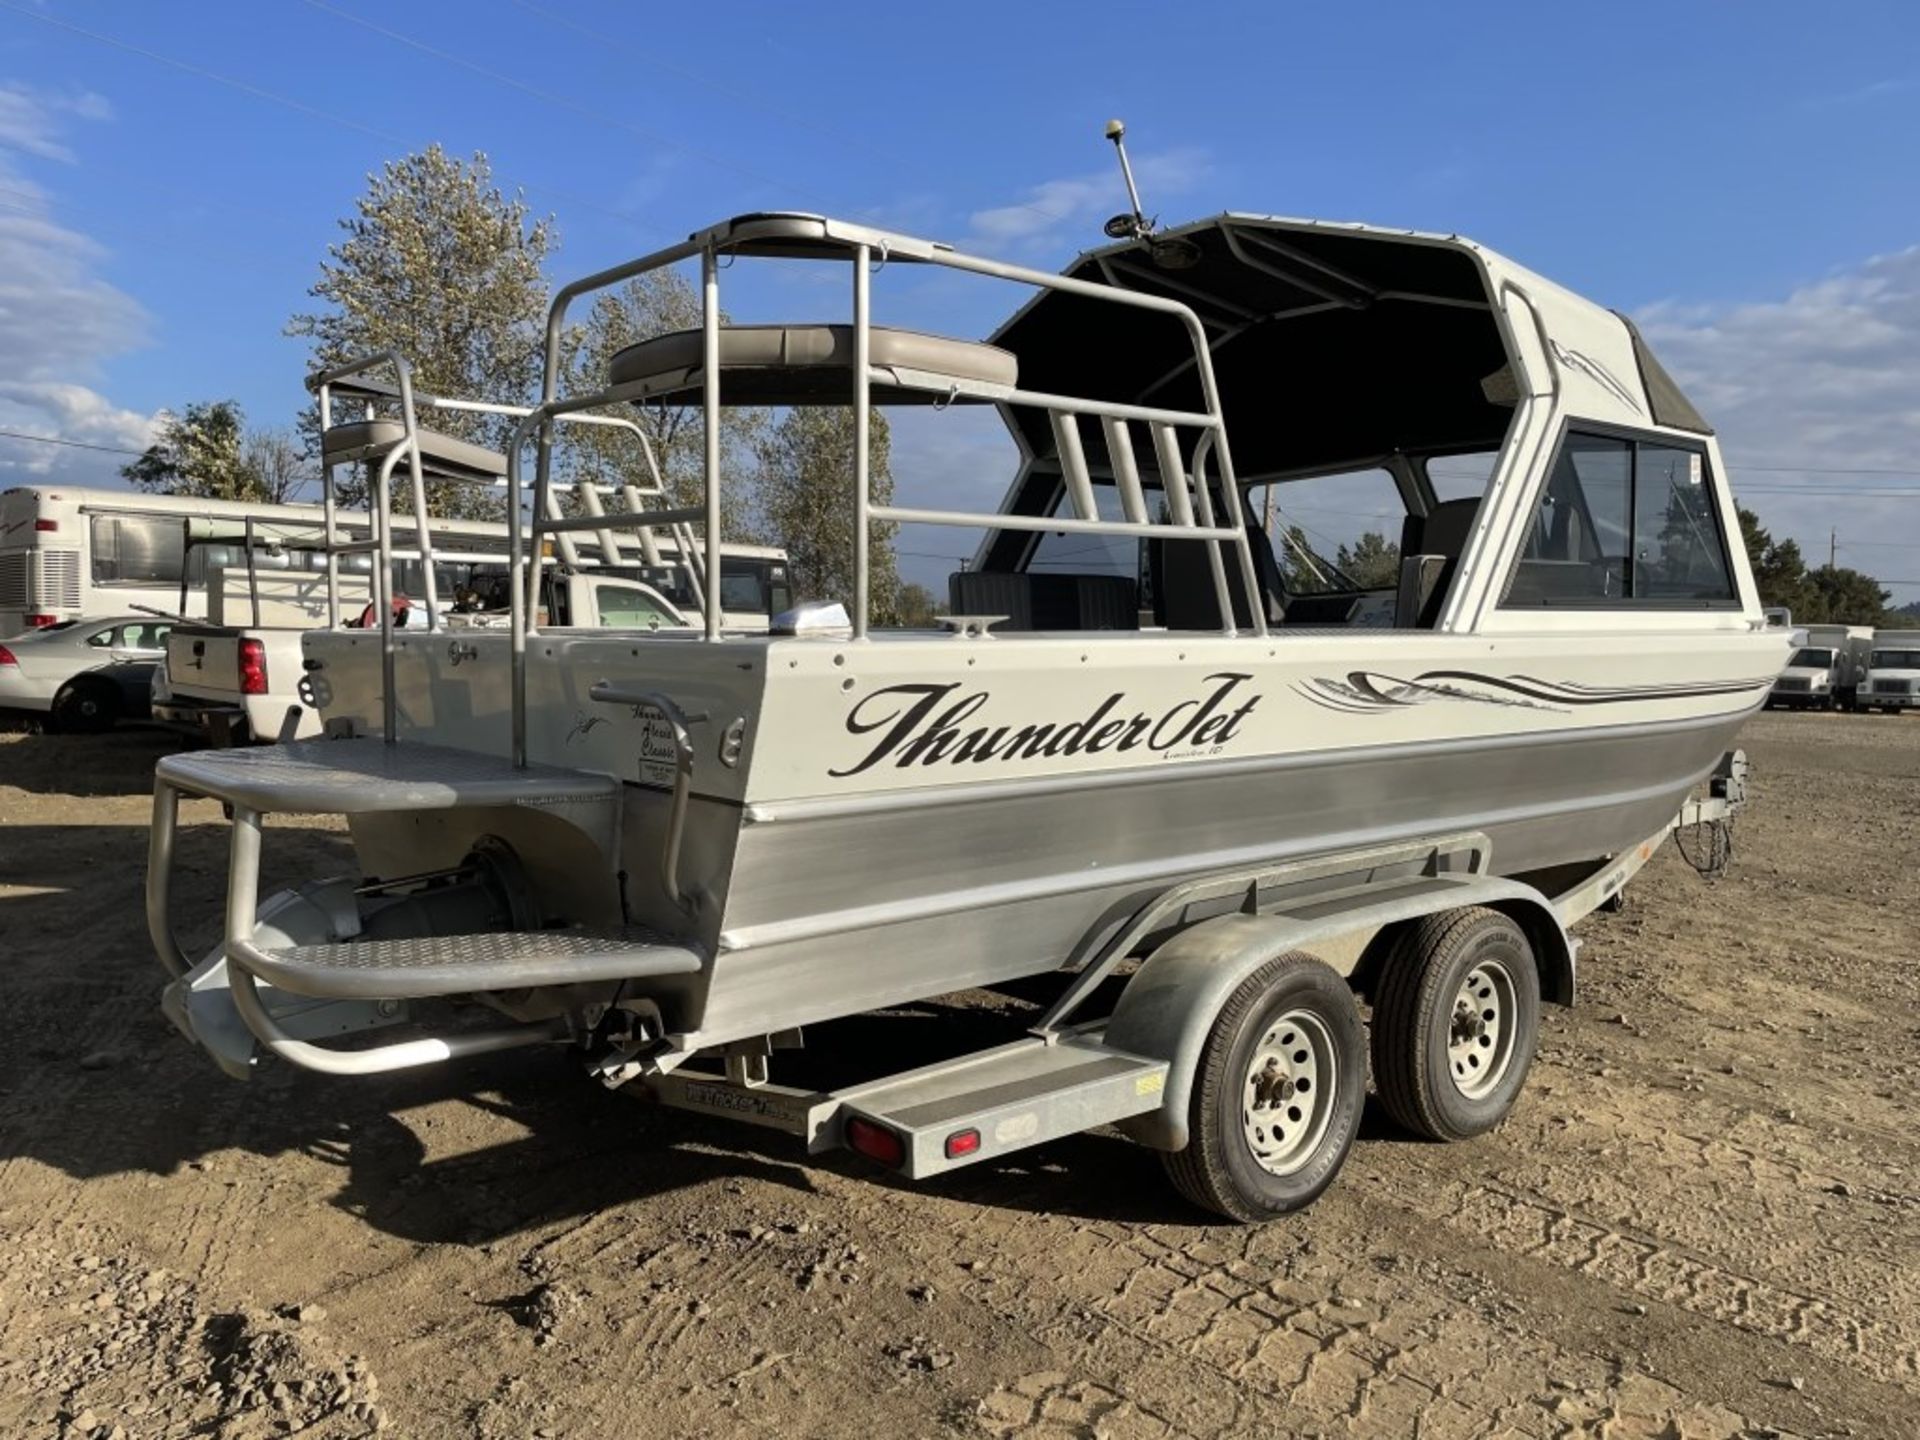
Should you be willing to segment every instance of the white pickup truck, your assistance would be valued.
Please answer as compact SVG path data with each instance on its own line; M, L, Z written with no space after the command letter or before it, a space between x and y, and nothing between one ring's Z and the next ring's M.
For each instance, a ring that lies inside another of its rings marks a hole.
M221 746L251 741L278 742L314 737L322 731L318 711L301 697L300 681L305 672L302 637L326 623L325 559L316 553L257 556L251 580L245 568L216 567L208 579L208 621L176 623L168 638L164 682L154 686L153 717ZM537 624L552 625L679 628L691 622L653 585L630 578L586 572L555 572L549 579ZM359 573L340 576L342 619L347 626L370 626L374 621L364 563ZM484 628L507 624L504 610L461 607L480 604L475 597L460 598L459 586L443 586L449 623ZM410 629L426 625L425 608L396 594L396 626ZM743 627L766 628L766 616L741 616Z

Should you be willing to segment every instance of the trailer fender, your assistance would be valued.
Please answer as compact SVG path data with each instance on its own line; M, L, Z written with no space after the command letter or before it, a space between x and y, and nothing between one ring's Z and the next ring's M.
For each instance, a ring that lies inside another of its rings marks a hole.
M1276 957L1364 927L1374 927L1382 937L1401 924L1441 911L1476 905L1498 909L1519 924L1532 943L1541 972L1543 998L1571 1004L1574 980L1574 949L1545 895L1523 883L1494 876L1450 877L1443 888L1388 901L1357 896L1350 906L1308 916L1240 913L1218 916L1196 923L1160 945L1131 977L1104 1031L1104 1042L1110 1049L1169 1062L1161 1107L1119 1123L1128 1136L1149 1147L1172 1151L1186 1147L1192 1082L1205 1044L1226 998L1253 972Z

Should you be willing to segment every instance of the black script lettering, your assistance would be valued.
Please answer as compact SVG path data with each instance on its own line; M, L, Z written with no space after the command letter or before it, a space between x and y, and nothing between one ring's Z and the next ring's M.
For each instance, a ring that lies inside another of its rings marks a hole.
M857 704L847 718L846 725L851 734L867 734L892 722L898 722L860 763L848 769L828 771L833 777L842 778L860 773L870 768L899 745L941 698L960 688L959 681L947 684L908 684L889 687L872 693ZM906 699L918 696L917 702L870 719L865 718L869 708L893 698Z
M977 764L994 759L1011 762L1145 748L1161 752L1221 745L1233 738L1262 697L1241 692L1251 674L1219 671L1204 678L1211 688L1196 698L1180 700L1158 714L1138 713L1115 719L1114 712L1126 705L1126 692L1111 693L1080 718L963 727L992 704L991 691L977 690L953 699L961 684L902 684L875 691L854 705L845 722L850 735L878 737L860 761L828 773L838 779L857 775L887 761L895 767Z

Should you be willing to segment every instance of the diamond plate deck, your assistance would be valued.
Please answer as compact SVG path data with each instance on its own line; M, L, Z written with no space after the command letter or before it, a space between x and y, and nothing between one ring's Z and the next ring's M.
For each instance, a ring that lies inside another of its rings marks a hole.
M691 945L634 927L617 931L534 931L347 941L335 944L254 950L246 956L247 967L279 988L309 996L329 998L413 998L692 973L701 967L704 953Z
M498 805L540 805L610 802L619 794L619 781L611 776L539 765L516 770L506 758L405 741L390 746L377 737L341 740L315 740L246 749L194 752L164 757L157 763L156 776L184 791L265 813L349 814Z

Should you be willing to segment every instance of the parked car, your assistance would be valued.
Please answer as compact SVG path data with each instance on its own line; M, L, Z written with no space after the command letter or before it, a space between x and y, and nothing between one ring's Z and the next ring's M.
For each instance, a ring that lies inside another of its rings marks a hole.
M152 667L164 660L166 639L173 621L149 616L117 616L66 621L0 641L0 707L40 712L57 728L103 730L123 718L141 718L147 714Z

